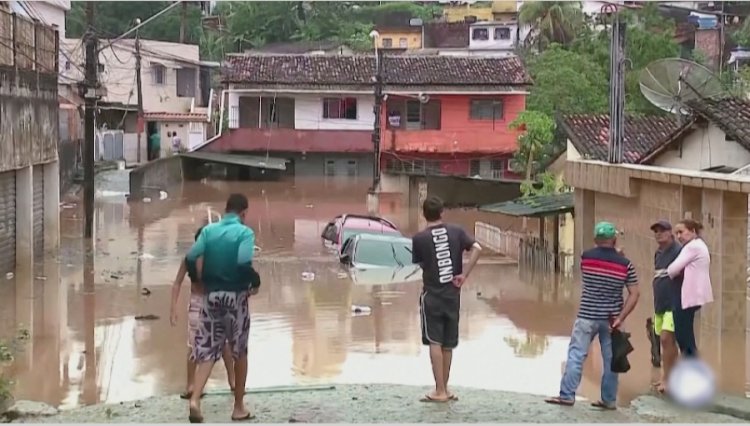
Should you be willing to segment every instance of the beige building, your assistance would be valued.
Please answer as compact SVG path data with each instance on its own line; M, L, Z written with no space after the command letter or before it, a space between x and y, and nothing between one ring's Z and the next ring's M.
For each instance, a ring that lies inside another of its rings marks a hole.
M176 133L179 137L184 148L189 150L206 139L211 117L209 110L211 106L210 69L219 65L200 61L198 45L192 45L141 39L141 71L144 117L143 131L141 145L141 161L147 161L146 146L150 135L157 132L161 137L161 157L171 154L171 136ZM138 96L136 87L136 52L134 40L126 39L112 43L108 40L100 40L99 77L107 93L99 103L96 127L101 130L123 132L123 155L128 162L135 162L137 158L137 135L138 125L137 112ZM68 57L60 66L60 73L63 79L71 81L83 80L84 47L80 39L64 39L60 43Z

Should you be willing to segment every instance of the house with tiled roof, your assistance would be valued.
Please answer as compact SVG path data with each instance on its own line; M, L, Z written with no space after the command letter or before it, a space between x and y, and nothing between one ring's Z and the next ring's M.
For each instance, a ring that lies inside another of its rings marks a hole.
M519 58L487 58L409 55L384 55L381 65L385 99L381 109L381 153L373 153L372 135L375 123L374 102L376 59L373 55L237 55L227 57L221 70L228 101L228 131L200 148L209 151L233 151L269 153L289 160L296 175L371 176L377 159L381 168L413 173L436 173L483 176L501 178L510 176L508 163L516 148L516 133L507 127L525 107L525 100L531 79Z
M741 98L725 97L713 99L691 100L687 105L691 112L689 116L678 117L674 115L652 116L626 116L623 146L623 162L633 164L643 164L691 170L716 171L729 173L750 164L750 102ZM559 118L558 124L568 138L566 160L575 160L580 158L607 161L609 138L609 117L605 115L572 115Z

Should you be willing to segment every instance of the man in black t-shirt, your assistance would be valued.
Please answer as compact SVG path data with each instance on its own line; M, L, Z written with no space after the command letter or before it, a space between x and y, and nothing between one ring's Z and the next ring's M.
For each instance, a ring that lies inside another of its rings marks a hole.
M426 228L412 237L412 250L413 262L421 266L423 273L423 290L420 297L420 304L422 339L423 345L429 345L430 355L436 390L424 396L422 402L446 402L457 398L448 392L447 386L452 358L452 350L458 345L460 297L460 289L477 262L482 247L460 227L442 222L443 203L438 197L428 197L423 204L423 214L427 222ZM464 271L463 267L463 255L464 251L470 251L470 260Z

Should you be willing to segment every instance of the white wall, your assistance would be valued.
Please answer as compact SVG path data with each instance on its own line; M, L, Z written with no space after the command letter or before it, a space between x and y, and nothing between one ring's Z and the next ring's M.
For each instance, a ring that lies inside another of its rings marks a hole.
M516 46L517 40L517 25L499 24L490 25L486 24L480 24L478 25L471 25L469 31L470 49L512 49ZM510 39L494 40L495 28L505 28L509 30L510 35ZM475 29L488 29L489 40L475 40L473 37L473 33Z
M299 95L295 96L295 129L322 130L372 130L374 126L374 115L373 111L374 101L373 96L367 95L331 95L331 97L342 96L344 97L349 96L357 98L357 120L339 119L323 119L323 98L327 96L315 95Z
M700 128L687 135L680 150L679 145L665 152L655 160L654 165L659 166L693 170L700 170L717 166L725 166L737 168L750 164L750 152L736 142L726 140L724 132L712 123L705 128Z
M295 129L302 130L372 130L374 126L374 99L373 95L353 94L343 94L283 94L284 97L294 97L295 103ZM341 119L323 119L323 101L323 97L357 97L357 120ZM260 96L272 98L273 94L246 94L228 93L228 102L230 114L234 106L239 111L239 100L241 96L256 97Z
M177 97L177 67L195 68L195 100L200 99L200 89L199 66L191 64L199 61L198 46L149 40L142 40L142 46L149 51L142 51L142 87L144 112L162 112L189 113L193 97ZM102 49L98 60L104 65L104 71L100 73L100 79L109 91L103 101L133 105L137 104L135 72L135 56L131 40L124 40L114 44L112 48ZM82 64L84 49L78 39L61 39L60 48L77 64ZM60 62L60 73L66 81L77 81L83 79L82 70L72 64L66 69L67 58ZM155 61L166 64L164 84L154 84L153 65ZM175 62L175 57L183 58L191 63ZM107 40L102 40L99 46L106 46Z

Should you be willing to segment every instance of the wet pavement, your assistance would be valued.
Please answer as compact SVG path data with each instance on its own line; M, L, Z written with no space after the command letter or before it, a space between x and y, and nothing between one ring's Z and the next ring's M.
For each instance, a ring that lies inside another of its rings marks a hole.
M248 225L253 226L260 249L254 264L264 280L259 295L253 298L248 387L320 384L385 384L427 386L432 382L428 354L420 342L418 299L421 282L390 285L353 285L336 259L321 243L320 234L329 219L341 213L366 213L365 196L369 182L311 180L305 183L271 182L190 182L164 200L126 204L127 174L121 171L99 175L95 225L96 246L94 283L83 283L82 208L74 204L61 209L61 249L58 257L51 257L30 276L17 276L0 287L0 320L6 333L22 324L33 334L27 348L5 372L16 380L15 397L45 402L60 408L126 401L181 392L185 382L186 314L180 314L176 328L169 325L168 314L171 284L181 259L207 215L207 209L221 211L229 192L242 192L250 198ZM546 395L557 393L579 294L573 280L519 273L517 265L481 261L463 293L460 344L453 362L451 381L455 386ZM644 323L651 306L648 284L630 326L636 350L631 356L632 371L621 377L620 396L622 404L647 392L657 372L651 368ZM596 400L602 361L595 346L585 366L580 395ZM416 213L391 202L382 205L384 214L410 235L420 225ZM720 369L735 379L728 390L744 396L745 358L726 356ZM498 221L471 210L452 210L445 217L472 230L475 221ZM225 370L218 365L208 385L212 389L226 389ZM371 306L370 315L353 315L352 305ZM189 286L186 281L180 296L186 307ZM314 273L313 281L302 279L305 271ZM521 224L509 221L499 225L512 228ZM736 346L737 336L726 336Z

